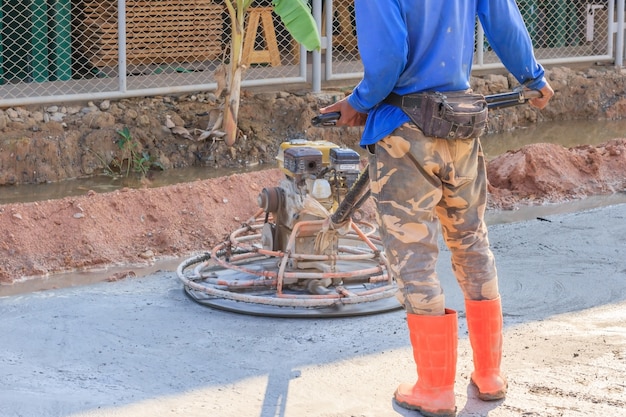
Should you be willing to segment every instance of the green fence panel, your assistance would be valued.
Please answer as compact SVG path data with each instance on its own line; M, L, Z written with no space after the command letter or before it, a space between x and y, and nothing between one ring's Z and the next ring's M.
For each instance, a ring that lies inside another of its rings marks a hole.
M539 26L539 8L536 0L518 0L517 3L529 33L534 46L536 46L538 40L537 37Z
M41 82L59 80L67 80L71 78L72 51L71 46L71 0L0 0L0 83L13 82Z
M29 58L30 74L31 79L36 82L43 82L48 80L48 8L46 0L31 0L30 9L31 13L30 18L30 54Z
M71 49L71 0L55 0L53 7L53 21L51 25L50 42L50 63L51 81L58 80L67 80L71 79L72 52Z

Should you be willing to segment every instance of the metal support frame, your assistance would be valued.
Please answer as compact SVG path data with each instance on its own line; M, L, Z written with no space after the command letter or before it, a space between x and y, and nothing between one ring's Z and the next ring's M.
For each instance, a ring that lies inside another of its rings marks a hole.
M617 0L617 19L616 30L617 34L616 38L615 59L615 66L619 68L623 67L624 41L624 29L625 25L624 18L625 13L624 9L625 5L625 0ZM612 39L613 30L610 30L609 39ZM609 22L613 22L612 17ZM608 3L612 6L611 2Z
M313 51L312 56L312 92L317 93L321 92L321 51ZM322 23L322 0L313 0L313 5L312 10L314 18L317 23L318 32L321 33ZM326 37L321 39L321 48L323 49L328 47L328 42ZM326 4L330 2L326 0Z

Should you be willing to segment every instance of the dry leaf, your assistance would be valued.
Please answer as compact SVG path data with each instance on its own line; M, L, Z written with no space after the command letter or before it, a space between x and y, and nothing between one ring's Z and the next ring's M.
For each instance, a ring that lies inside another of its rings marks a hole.
M173 126L175 127L171 128L171 132L174 134L179 135L187 139L193 140L193 138L189 131L185 128L181 126Z

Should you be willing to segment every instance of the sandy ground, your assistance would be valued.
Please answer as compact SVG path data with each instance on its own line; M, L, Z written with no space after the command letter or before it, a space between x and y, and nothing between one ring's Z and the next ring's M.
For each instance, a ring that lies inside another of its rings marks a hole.
M363 417L420 415L394 406L391 396L398 383L416 377L403 313L399 310L379 315L336 319L281 319L246 316L207 308L187 298L174 272L165 270L147 276L85 286L0 297L0 415L34 417L260 416ZM612 206L491 226L490 238L498 261L505 320L505 350L503 367L509 379L509 393L505 401L487 403L477 400L475 390L468 384L471 365L462 298L448 266L449 254L443 248L439 270L446 289L448 307L459 310L460 338L456 387L458 416L626 416L626 203Z

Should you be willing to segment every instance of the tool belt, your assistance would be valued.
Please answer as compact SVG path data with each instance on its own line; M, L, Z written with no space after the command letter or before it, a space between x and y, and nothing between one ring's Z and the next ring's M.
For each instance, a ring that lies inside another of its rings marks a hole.
M488 107L484 96L466 91L442 92L429 92L406 95L402 96L392 93L383 101L401 108L422 132L425 136L449 139L464 139L480 137L487 125Z

